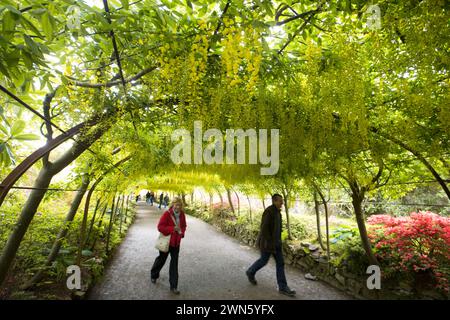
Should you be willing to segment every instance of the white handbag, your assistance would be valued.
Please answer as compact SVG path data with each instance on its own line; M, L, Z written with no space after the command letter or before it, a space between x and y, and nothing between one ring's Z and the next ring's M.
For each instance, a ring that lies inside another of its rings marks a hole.
M158 250L162 252L167 252L169 251L169 247L171 235L165 236L164 234L160 233L158 238L157 239L155 247Z
M162 252L168 252L170 243L171 234L167 235L167 236L160 232L156 242L155 247L156 249ZM177 225L177 224L175 220L171 214L171 217L175 224L176 227Z

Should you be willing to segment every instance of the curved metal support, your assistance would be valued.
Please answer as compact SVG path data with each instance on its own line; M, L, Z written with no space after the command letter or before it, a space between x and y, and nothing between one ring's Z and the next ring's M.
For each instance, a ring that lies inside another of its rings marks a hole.
M17 167L12 170L8 176L4 179L0 185L0 208L9 191L20 177L35 163L49 152L51 151L67 140L70 139L80 131L88 122L83 122L65 132L65 134L61 134L51 141L44 146L40 148L35 151L18 165Z

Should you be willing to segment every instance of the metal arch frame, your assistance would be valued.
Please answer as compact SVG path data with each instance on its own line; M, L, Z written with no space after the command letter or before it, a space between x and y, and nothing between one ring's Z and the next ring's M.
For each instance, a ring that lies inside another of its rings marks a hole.
M84 122L73 127L49 142L44 146L40 148L35 151L24 160L15 168L11 171L5 179L1 182L0 187L0 208L9 191L20 177L35 163L39 160L44 156L64 142L70 139L80 131L88 122Z

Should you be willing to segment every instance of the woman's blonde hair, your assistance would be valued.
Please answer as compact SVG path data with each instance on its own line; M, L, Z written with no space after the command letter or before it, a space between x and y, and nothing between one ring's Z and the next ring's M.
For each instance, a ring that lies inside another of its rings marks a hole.
M172 200L171 205L172 206L177 203L181 205L182 208L183 206L183 202L181 198L177 197L176 197Z

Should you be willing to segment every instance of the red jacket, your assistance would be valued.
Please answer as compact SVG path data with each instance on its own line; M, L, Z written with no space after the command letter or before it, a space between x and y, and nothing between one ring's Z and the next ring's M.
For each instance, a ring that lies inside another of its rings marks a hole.
M179 226L181 230L181 234L179 234L174 230L175 226L174 219L176 222L172 207L163 213L160 219L158 226L158 230L165 235L171 235L170 242L170 246L175 247L181 246L180 245L181 240L184 236L186 228L186 220L184 211L181 210L179 220ZM172 220L171 215L173 218Z

